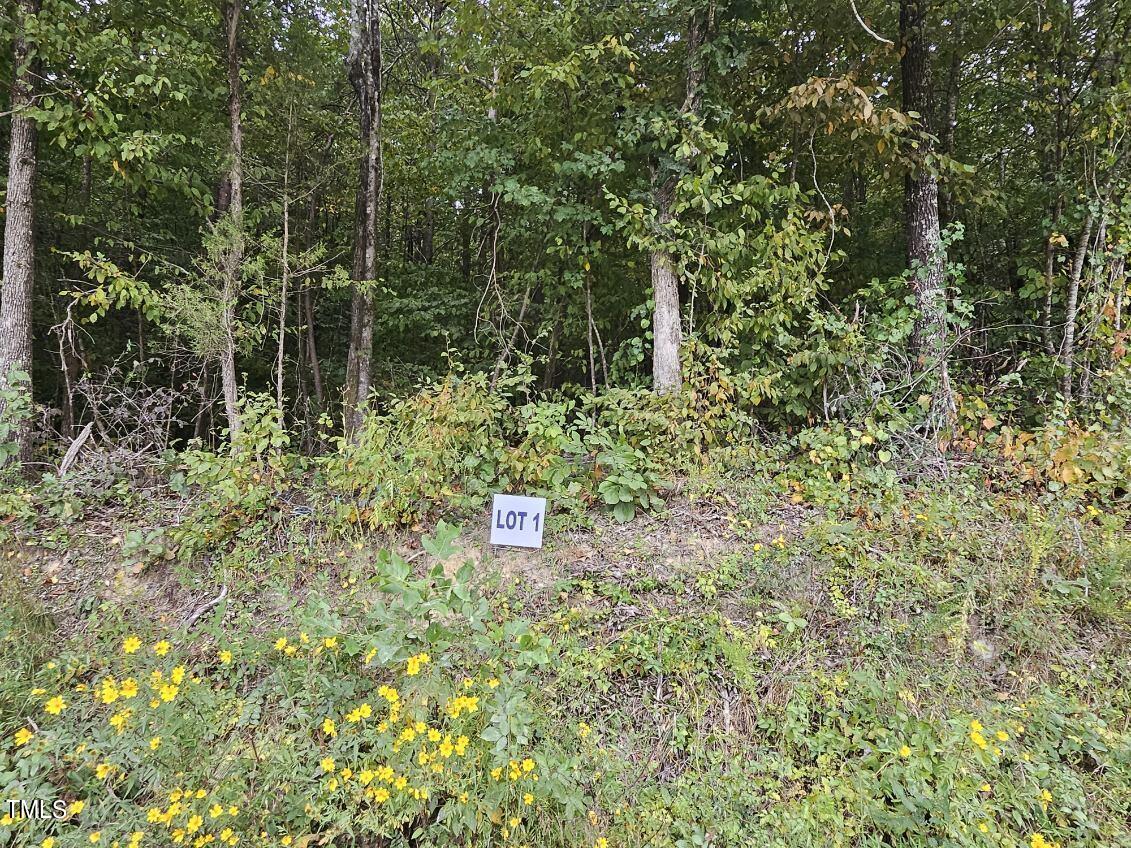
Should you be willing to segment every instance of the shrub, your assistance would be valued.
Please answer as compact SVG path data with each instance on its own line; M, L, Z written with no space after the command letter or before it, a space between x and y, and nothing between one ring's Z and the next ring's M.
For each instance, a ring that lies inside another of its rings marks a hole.
M503 395L492 392L484 374L463 377L453 375L395 403L386 414L369 413L355 435L338 439L337 450L321 460L321 471L338 520L383 529L415 523L439 503L461 508L481 506L497 478L504 445L502 438L502 417L507 404Z
M236 537L256 544L261 538L264 527L277 521L281 514L283 500L292 483L292 477L301 467L300 458L286 452L290 439L282 427L274 401L268 395L251 395L241 400L241 430L226 452L214 452L195 447L184 452L171 479L173 490L185 495L194 490L201 498L190 516L171 531L170 535L183 559Z

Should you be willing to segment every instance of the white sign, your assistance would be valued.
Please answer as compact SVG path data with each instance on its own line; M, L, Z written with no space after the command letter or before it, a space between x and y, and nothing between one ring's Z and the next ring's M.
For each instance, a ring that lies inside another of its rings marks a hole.
M546 498L496 494L493 499L490 541L492 545L504 545L534 548L541 548L545 521L546 505Z

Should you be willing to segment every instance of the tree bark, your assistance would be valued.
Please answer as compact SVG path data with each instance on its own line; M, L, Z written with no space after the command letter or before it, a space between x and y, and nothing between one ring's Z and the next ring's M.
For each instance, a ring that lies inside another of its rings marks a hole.
M1056 247L1051 232L1045 241L1045 267L1044 271L1045 287L1045 296L1041 320L1041 331L1042 345L1047 355L1051 358L1057 353L1052 338L1052 314L1056 273ZM1059 200L1053 211L1053 224L1054 230L1062 212Z
M651 251L650 262L653 297L653 381L656 394L679 392L683 381L680 357L682 345L682 332L676 259L667 249L659 248ZM701 53L714 17L714 3L710 3L705 14L693 13L688 22L685 94L685 99L679 110L680 117L697 116L700 110L705 69ZM657 169L653 177L653 195L661 237L665 236L674 215L673 209L677 180L674 174L664 175Z
M221 317L224 334L224 348L221 354L221 377L225 408L230 437L234 439L240 432L239 402L235 355L235 309L241 283L244 248L242 186L242 115L240 78L239 27L242 0L225 0L223 11L226 26L227 46L226 50L229 92L228 113L230 130L229 167L229 193L228 213L231 223L230 244L226 245L224 275L221 305Z
M908 260L911 270L911 285L916 301L917 313L910 344L920 372L928 376L931 396L929 425L937 430L947 426L953 418L954 400L950 384L946 356L946 312L944 286L944 261L941 246L937 179L927 166L926 158L931 152L929 137L926 132L920 142L915 170L905 179L905 217ZM901 67L904 112L917 112L928 133L931 111L930 48L926 38L926 0L901 0L899 21L902 48Z
M21 372L29 378L22 386L31 394L32 303L35 265L35 210L34 195L37 165L36 152L37 132L35 122L22 111L34 101L36 71L32 64L30 47L26 38L26 20L39 11L39 0L18 0L15 9L14 67L15 73L11 94L12 114L9 144L8 175L4 240L2 293L0 297L0 388L8 388L8 378L13 370ZM32 435L31 420L22 421L12 435L18 449L17 460L23 464L30 458Z
M653 377L655 391L660 394L678 392L682 384L680 354L682 343L682 333L678 284L673 257L667 252L658 250L652 252L650 265L654 304L653 321L654 346L653 351ZM662 212L659 219L661 226L666 225L671 219L670 212Z
M311 372L316 403L320 412L324 408L324 396L323 381L318 353L314 328L314 318L313 299L309 288L304 288L302 295L303 307L306 326L306 336L307 354Z
M1062 372L1060 389L1065 402L1071 402L1074 378L1075 334L1080 285L1085 261L1090 243L1094 217L1089 211L1084 221L1072 264L1067 294L1065 312L1065 326L1061 349L1061 358Z
M373 341L374 301L373 287L377 276L377 223L383 187L381 134L382 108L381 88L382 76L382 48L378 0L351 0L350 15L349 76L360 103L360 134L363 152L360 165L354 269L354 283L351 300L351 329L345 390L344 429L348 435L357 431L369 391Z

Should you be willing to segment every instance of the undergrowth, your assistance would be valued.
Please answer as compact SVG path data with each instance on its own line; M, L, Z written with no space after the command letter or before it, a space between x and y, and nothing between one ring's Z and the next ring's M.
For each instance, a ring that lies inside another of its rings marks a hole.
M114 479L104 463L34 482L5 482L0 699L0 783L5 797L61 802L65 819L0 818L0 845L228 845L849 846L1129 846L1125 812L1131 805L1130 691L1126 676L1130 600L1126 430L1103 418L1030 427L968 396L944 451L926 452L913 426L892 416L810 426L779 440L758 440L738 406L703 420L693 393L665 400L632 392L532 401L518 378L492 388L485 377L456 375L369 417L357 435L312 459L296 455L268 400L248 400L244 431L229 452L193 448ZM470 565L445 517L472 523L493 491L545 494L552 504L548 551L524 565L553 564L547 581L520 570L503 580L482 552ZM223 581L220 601L197 607Z

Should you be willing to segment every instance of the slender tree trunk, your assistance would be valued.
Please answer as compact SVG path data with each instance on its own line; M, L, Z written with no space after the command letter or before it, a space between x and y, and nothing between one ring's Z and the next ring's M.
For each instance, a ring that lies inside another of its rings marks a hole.
M1046 354L1051 358L1057 353L1052 338L1052 318L1056 263L1056 246L1053 241L1053 237L1051 233L1046 239L1045 248L1045 298L1042 312L1041 325L1042 344ZM1059 199L1054 209L1053 220L1054 229L1062 211Z
M32 303L35 265L34 196L37 163L36 154L36 124L22 112L34 101L36 73L25 33L27 19L39 11L39 0L19 0L15 6L16 26L13 55L15 75L11 93L12 113L9 147L7 192L5 216L2 293L0 297L0 388L7 388L11 371L22 372L27 378L24 388L31 393ZM21 423L13 434L18 450L17 458L22 464L30 458L32 435L31 420Z
M1079 397L1085 405L1091 397L1091 385L1097 369L1094 355L1095 335L1104 318L1105 311L1112 298L1111 277L1108 271L1106 252L1107 232L1107 214L1101 217L1094 241L1095 246L1089 268L1089 277L1091 281L1092 298L1094 305L1094 316L1086 322L1082 336L1078 344L1079 355L1082 360L1082 371L1079 383Z
M1061 347L1061 363L1062 367L1061 386L1061 393L1066 402L1071 402L1074 377L1075 335L1080 284L1086 257L1091 240L1091 235L1094 218L1090 211L1085 219L1073 259L1066 300L1064 334Z
M653 296L653 383L656 394L666 394L679 391L683 380L680 358L682 343L682 334L679 292L675 257L667 250L660 248L652 251L650 261ZM687 65L684 101L679 111L681 116L697 116L700 109L705 69L701 51L713 22L714 6L712 2L705 15L693 13L689 21L687 35ZM663 175L657 168L653 176L653 201L658 211L658 223L663 236L673 217L676 183L675 175Z
M363 151L360 167L357 238L355 246L354 283L351 304L351 332L345 392L344 428L349 435L357 430L369 391L373 341L374 303L373 287L377 276L377 224L382 192L381 104L382 50L378 0L351 0L349 57L348 63L350 79L360 102L360 133Z
M316 404L320 412L324 407L324 398L323 379L317 350L314 321L313 299L310 291L307 287L302 293L302 302L306 327L306 335L307 355L311 371Z
M229 170L229 184L230 196L228 208L231 223L230 244L226 246L226 251L222 297L222 320L224 335L224 348L221 355L221 377L225 408L230 436L234 438L240 431L238 386L235 362L235 309L240 287L244 254L242 187L242 115L240 82L239 27L242 0L225 0L224 10L227 38L227 62L229 91L228 112L230 129Z
M545 391L551 391L554 387L557 367L558 351L563 322L564 311L560 301L555 307L555 316L550 338L545 370L543 380Z
M1121 256L1115 261L1112 271L1112 285L1114 289L1113 320L1114 330L1118 333L1123 330L1123 316L1125 291L1127 287L1127 281L1125 273L1125 257Z
M282 236L280 266L281 277L280 306L278 328L278 346L276 360L276 401L280 424L284 419L284 375L286 326L290 276L289 249L290 230L289 217L289 183L290 149L293 124L293 108L288 117L288 128L284 170L282 205Z
M944 283L944 260L941 248L937 179L921 159L915 170L905 180L905 210L907 249L911 275L911 286L917 303L917 312L912 339L912 350L917 358L920 373L929 373L931 398L930 425L936 430L944 428L953 419L954 403L946 361L946 321ZM900 0L901 69L904 112L917 112L926 125L931 114L930 50L925 31L926 0ZM925 136L919 145L923 159L932 151Z
M511 353L515 347L524 322L531 299L532 286L528 283L525 289L516 320L508 339L501 347L491 378L490 384L493 389L509 361Z

